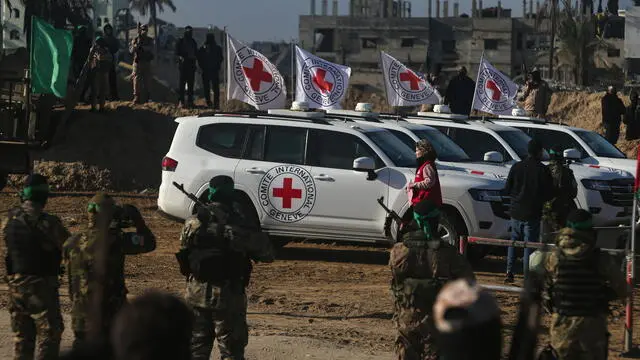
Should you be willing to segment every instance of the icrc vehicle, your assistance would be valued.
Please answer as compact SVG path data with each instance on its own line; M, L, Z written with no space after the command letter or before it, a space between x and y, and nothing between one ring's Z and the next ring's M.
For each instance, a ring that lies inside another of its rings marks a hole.
M271 110L267 113L251 113L217 114L176 118L178 125L170 148L162 162L162 182L157 205L161 211L176 218L184 219L194 213L196 205L171 184L177 182L201 199L207 195L207 185L210 178L217 175L234 177L238 198L251 217L270 235L279 238L306 238L369 242L396 242L398 225L385 229L390 222L388 213L377 203L378 199L402 217L410 217L410 203L405 189L408 181L413 179L416 161L414 152L387 130L364 124L330 118L321 112L306 111L306 103L294 103L292 110ZM440 231L446 240L454 243L461 234L503 238L507 236L508 223L505 219L495 216L491 201L481 194L502 190L503 181L490 174L476 174L444 169L440 173L444 205Z

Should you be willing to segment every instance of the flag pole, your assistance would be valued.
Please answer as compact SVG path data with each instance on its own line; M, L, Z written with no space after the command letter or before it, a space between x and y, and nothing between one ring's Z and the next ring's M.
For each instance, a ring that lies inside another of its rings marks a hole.
M230 94L229 90L230 90L229 84L230 74L229 75L230 70L229 47L228 35L227 30L227 26L223 26L224 38L224 47L226 51L227 55L223 57L226 64L226 68L223 74L223 81L225 85L225 110L229 110L229 98ZM206 94L209 95L211 94Z
M295 60L296 50L294 40L292 37L290 46L291 48L291 61L290 78L290 82L292 98L292 106L295 99L296 91L294 78L295 74L296 67Z
M384 83L383 89L384 87L385 98L387 99L387 103L393 108L396 108L390 103L387 91L387 78L385 75L385 70L383 67L383 62L382 58L383 54L383 51L379 51L379 68L382 69L383 85Z
M481 57L477 75L476 80L473 98L469 115L471 116L472 111L474 110L474 106L477 92L477 88L480 75L480 70L483 62L484 56L484 52L483 50Z

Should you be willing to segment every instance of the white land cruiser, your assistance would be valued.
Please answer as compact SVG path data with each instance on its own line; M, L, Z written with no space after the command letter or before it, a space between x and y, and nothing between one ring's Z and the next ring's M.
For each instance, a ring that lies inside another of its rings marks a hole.
M159 210L171 216L184 219L194 213L196 205L171 184L177 182L201 199L205 197L209 179L219 174L234 177L238 196L245 207L254 210L252 215L270 235L282 237L327 239L369 242L395 242L397 225L391 227L389 237L385 236L388 214L376 201L381 198L386 206L403 217L410 216L408 199L405 189L407 182L414 177L415 153L388 131L368 125L327 118L323 112L270 110L268 114L216 114L209 116L176 118L178 125L170 148L162 163L162 180L158 201ZM508 222L493 215L490 199L486 194L499 191L504 183L492 176L444 170L440 172L444 205L440 232L452 243L462 234L503 238L507 236ZM294 108L305 108L304 104L294 103Z
M517 128L527 133L530 137L538 139L547 149L558 143L564 150L573 149L577 150L577 152L570 152L576 155L574 160L595 167L603 166L626 171L633 175L636 173L636 160L630 159L616 147L608 142L605 138L595 132L587 130L555 123L547 122L543 119L520 116L503 116L491 119L494 123Z
M428 125L437 129L444 133L465 150L473 160L482 161L486 152L493 151L500 152L503 156L505 163L510 166L527 156L527 146L531 138L523 132L514 128L496 124L489 121L473 121L462 115L435 113L428 112L405 117L411 122ZM595 226L604 226L627 225L631 216L633 176L624 171L603 168L597 169L573 163L569 166L573 171L578 184L578 192L576 200L576 206L590 211L593 215Z

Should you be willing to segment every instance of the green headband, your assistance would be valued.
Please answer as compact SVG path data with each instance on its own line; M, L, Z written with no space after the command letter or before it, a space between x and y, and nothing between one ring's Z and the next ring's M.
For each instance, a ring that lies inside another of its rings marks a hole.
M589 230L593 227L593 223L591 219L590 220L586 220L581 222L575 222L567 221L567 227L577 230Z
M88 206L87 211L90 213L96 213L100 211L100 207L99 204L93 203L89 203Z
M24 188L22 192L22 196L24 200L28 200L32 199L34 194L37 193L49 193L50 189L49 190L49 185L45 184L39 184L41 185L28 186Z
M552 149L550 149L549 152L550 155L554 155L558 154L557 152Z
M430 212L425 215L422 215L415 212L413 213L413 217L425 234L427 240L431 240L433 237L429 224L426 220L432 218L439 216L440 212L437 208Z
M231 193L234 189L234 185L232 184L225 184L214 187L209 186L209 192L208 199L209 201L213 201L215 194L220 193Z

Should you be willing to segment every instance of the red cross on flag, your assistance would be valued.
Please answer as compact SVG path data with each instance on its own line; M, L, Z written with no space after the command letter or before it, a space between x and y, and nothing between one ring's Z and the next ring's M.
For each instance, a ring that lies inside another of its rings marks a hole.
M296 67L297 65L296 101L307 102L310 108L331 109L340 109L342 100L346 94L351 73L351 68L346 66L335 64L320 58L307 52L296 46Z
M253 106L258 110L263 110L275 108L284 108L286 100L286 89L283 77L272 63L262 54L248 47L242 43L227 35L227 52L228 56L227 69L227 100L236 99Z
M495 68L485 59L483 54L479 67L472 108L481 111L497 115L511 115L513 109L516 105L515 99L517 94L518 86L507 76Z
M410 69L396 59L384 52L381 52L381 64L383 71L383 75L385 82L387 100L390 106L414 106L424 104L439 104L442 98L438 91L429 84L423 74L418 73Z

